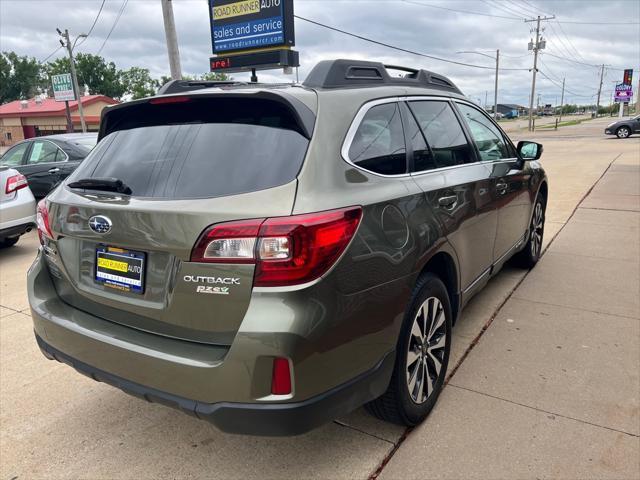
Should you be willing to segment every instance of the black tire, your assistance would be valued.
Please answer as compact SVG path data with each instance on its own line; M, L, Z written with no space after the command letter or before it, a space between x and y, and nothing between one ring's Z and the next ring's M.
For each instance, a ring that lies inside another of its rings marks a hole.
M10 237L2 239L0 239L0 248L6 248L10 247L14 245L18 242L19 238L19 236L15 236L17 237Z
M538 195L533 211L530 223L527 242L524 248L514 257L515 263L523 268L530 269L536 265L540 258L542 251L542 244L544 236L544 230L546 207L546 202L543 196Z
M620 126L616 131L616 136L621 139L627 138L631 135L631 131L629 127L625 126Z
M441 280L433 274L427 273L420 278L415 287L404 319L397 346L394 370L387 391L380 397L366 404L365 408L373 415L383 420L406 426L414 426L420 423L432 410L442 389L446 375L451 345L452 327L452 313L447 289ZM424 335L426 341L418 342L419 338L411 333L415 323L420 332L429 331L433 325L437 325L431 334ZM420 389L430 383L424 381L426 372L430 372L432 390L426 394ZM410 347L416 359L411 363L408 358ZM440 360L440 370L436 371L435 358ZM412 392L409 388L411 378L415 378ZM421 310L424 314L422 321L419 316ZM440 312L444 314L444 322L440 316ZM412 371L415 377L407 377ZM421 384L419 376L421 372L423 376ZM422 402L416 402L418 398L422 398ZM435 316L430 314L435 310Z

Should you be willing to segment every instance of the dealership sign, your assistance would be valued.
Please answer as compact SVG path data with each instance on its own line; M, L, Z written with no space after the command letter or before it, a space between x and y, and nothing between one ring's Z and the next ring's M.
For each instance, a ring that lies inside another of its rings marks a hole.
M274 47L289 47L294 45L293 10L293 0L209 0L209 9L211 28L213 54L223 54Z
M632 85L633 71L632 69L624 69L623 82L616 85L615 90L614 97L614 101L620 103L624 103L631 102L633 98L633 89Z
M66 74L56 75L52 75L52 87L55 101L61 102L62 101L68 101L75 100L75 96L71 76L71 74L67 73Z

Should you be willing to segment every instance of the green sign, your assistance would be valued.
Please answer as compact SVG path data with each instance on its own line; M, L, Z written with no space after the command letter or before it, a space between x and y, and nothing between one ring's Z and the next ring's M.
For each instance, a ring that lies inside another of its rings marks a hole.
M52 84L54 95L55 101L66 101L75 100L75 98L71 74L68 73L52 76Z

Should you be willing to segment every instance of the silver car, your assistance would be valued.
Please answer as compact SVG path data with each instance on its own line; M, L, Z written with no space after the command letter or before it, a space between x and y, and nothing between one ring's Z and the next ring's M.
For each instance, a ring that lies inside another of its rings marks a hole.
M12 168L0 166L0 248L9 247L15 245L21 235L30 231L35 227L35 214L36 206L34 197L31 191L28 187L28 183L26 177Z

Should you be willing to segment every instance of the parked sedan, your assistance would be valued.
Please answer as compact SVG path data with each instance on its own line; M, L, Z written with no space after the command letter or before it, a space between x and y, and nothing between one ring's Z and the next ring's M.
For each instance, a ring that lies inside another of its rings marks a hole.
M97 133L70 133L38 137L25 140L13 146L0 159L0 164L14 168L26 177L34 196L39 199L45 196L66 177L73 172L80 163L88 154L97 142Z
M623 119L613 123L609 124L605 129L605 134L611 135L615 135L619 138L625 138L629 137L633 133L640 133L640 115L632 118Z
M0 166L0 248L10 247L14 245L22 234L26 233L35 227L36 215L35 210L36 206L34 198L28 187L28 182L24 175L11 168Z

